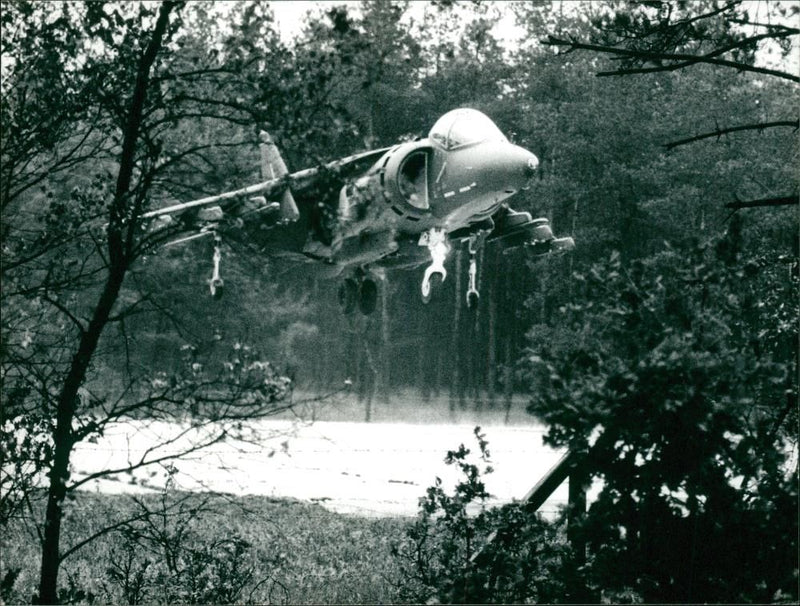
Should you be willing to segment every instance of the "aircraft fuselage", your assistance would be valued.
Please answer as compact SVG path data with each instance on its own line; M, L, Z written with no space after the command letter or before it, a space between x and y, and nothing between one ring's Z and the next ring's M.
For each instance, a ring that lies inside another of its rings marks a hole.
M339 197L337 233L334 237L331 261L350 262L346 240L357 237L363 250L365 237L372 238L380 232L389 232L395 235L414 236L435 228L449 233L489 219L505 200L526 186L538 164L536 156L523 148L509 142L489 119L474 110L454 110L439 120L428 138L396 145L387 151L363 176L344 188ZM472 141L469 137L470 123L460 125L463 140L456 140L452 134L459 121L475 120L476 115L482 120ZM371 254L360 255L359 263L372 256L377 260L395 251L383 247L376 241Z

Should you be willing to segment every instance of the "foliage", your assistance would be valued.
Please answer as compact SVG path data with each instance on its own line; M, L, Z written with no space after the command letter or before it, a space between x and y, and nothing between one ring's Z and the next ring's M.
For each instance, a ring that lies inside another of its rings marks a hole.
M789 274L777 254L740 258L741 235L733 228L726 238L685 255L669 250L645 260L624 264L617 253L578 277L580 289L572 302L563 307L559 320L569 338L533 348L528 362L534 396L528 409L549 424L548 440L555 445L580 448L596 426L604 432L593 451L590 470L605 481L601 493L591 507L583 529L593 555L587 573L591 585L609 590L632 591L645 601L766 601L793 594L797 571L796 469L787 469L787 454L797 447L791 427L796 426L796 326L785 319L798 313L791 293L797 289L796 258Z
M172 493L168 484L155 508L140 499L135 499L136 506L142 510L141 520L123 525L118 532L121 536L120 549L112 548L106 577L113 590L105 589L109 595L118 595L123 602L131 604L153 603L222 604L252 602L254 592L262 585L274 581L270 578L256 579L256 567L253 563L252 544L236 534L222 533L200 535L192 523L196 516L215 512L209 509L205 502L191 503L183 496ZM257 570L269 570L280 564L279 555L261 555ZM245 601L244 588L251 589Z
M600 14L594 19L595 39L605 46L621 45L627 52L620 59L619 69L613 74L646 73L683 68L697 63L722 59L728 61L728 66L739 69L754 68L757 51L767 43L774 43L782 56L787 57L791 51L791 37L800 33L798 29L790 26L791 17L798 15L798 8L781 3L765 3L761 6L736 0L725 2L641 2L628 6L618 3L611 3L611 9ZM792 78L790 74L772 73L779 76Z
M267 363L239 355L212 378L199 360L187 360L169 380L133 370L128 332L132 317L159 310L158 300L139 289L131 268L172 232L145 228L143 214L149 205L209 184L186 175L200 163L215 165L235 179L237 163L223 162L221 152L242 145L241 125L264 122L258 89L252 86L253 67L269 53L278 55L277 35L260 37L258 44L241 44L218 29L211 45L200 44L198 36L183 31L188 22L200 27L210 21L203 8L184 10L183 3L164 2L157 5L102 3L60 5L52 14L40 4L19 3L3 13L3 129L2 208L14 220L4 224L3 235L3 317L3 401L13 406L3 424L4 442L14 460L2 462L17 474L11 502L3 502L3 516L17 514L41 471L49 477L48 507L41 525L42 565L40 600L56 602L62 505L67 493L82 483L69 481L69 463L73 446L127 416L163 417L188 404L200 423L245 420L252 415L275 413L287 393L288 381ZM269 31L269 12L239 4L233 11L242 36ZM101 376L114 348L123 355L119 382ZM230 430L224 427L188 448L190 452L221 438ZM108 339L110 327L118 327L120 339ZM146 458L130 463L130 468L155 462ZM221 102L209 95L212 90L227 97Z
M397 598L402 602L423 603L517 603L557 601L570 595L565 571L572 567L570 550L559 527L525 510L524 504L516 503L493 509L485 509L484 503L488 495L482 477L491 471L489 447L479 427L474 430L483 467L467 461L471 451L462 444L457 450L447 452L445 463L456 467L461 474L450 495L439 477L420 500L420 510L414 522L406 529L403 541L393 545L392 553L398 564Z

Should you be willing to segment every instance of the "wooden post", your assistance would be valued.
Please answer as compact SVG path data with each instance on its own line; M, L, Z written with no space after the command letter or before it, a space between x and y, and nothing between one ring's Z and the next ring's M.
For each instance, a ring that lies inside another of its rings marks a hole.
M536 484L522 499L524 510L533 515L571 473L577 466L580 456L572 452L567 452ZM497 538L498 531L492 532L484 546L470 557L472 562L479 562L485 552L485 548Z

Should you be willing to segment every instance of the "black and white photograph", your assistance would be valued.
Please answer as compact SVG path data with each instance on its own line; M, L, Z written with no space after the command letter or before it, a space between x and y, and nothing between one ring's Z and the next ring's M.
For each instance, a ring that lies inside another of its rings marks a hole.
M800 215L800 0L3 0L0 4L0 604L162 605L385 604L797 604L800 597L799 531Z

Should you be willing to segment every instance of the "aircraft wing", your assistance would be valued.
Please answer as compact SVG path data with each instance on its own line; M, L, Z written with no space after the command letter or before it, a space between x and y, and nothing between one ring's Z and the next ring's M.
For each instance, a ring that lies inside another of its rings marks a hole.
M332 173L343 179L348 178L371 167L374 163L388 151L392 148L387 147L363 152L330 162L320 167L312 168L297 172L288 176L293 190L303 192L315 183L317 177L324 173Z
M176 204L147 212L141 216L146 219L167 215L179 215L187 211L213 205L227 206L241 198L259 194L268 197L286 186L286 180L282 178L267 181L229 192L203 198L188 202Z
M388 147L364 152L333 161L318 167L306 169L293 173L287 173L282 160L267 135L266 142L261 145L270 145L274 152L262 150L262 174L275 175L265 181L239 189L161 208L144 213L143 218L148 219L164 216L178 217L184 214L215 206L219 207L221 211L232 210L246 199L256 196L263 197L264 204L259 208L250 208L249 211L281 208L286 219L293 220L297 218L297 210L291 192L303 193L313 188L314 184L324 175L328 176L332 174L342 179L346 179L359 172L367 169L391 148ZM266 203L267 200L278 198L281 202Z

